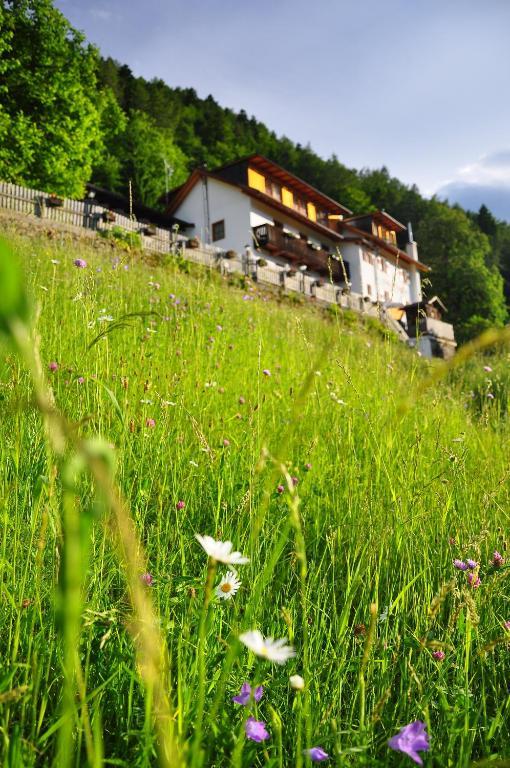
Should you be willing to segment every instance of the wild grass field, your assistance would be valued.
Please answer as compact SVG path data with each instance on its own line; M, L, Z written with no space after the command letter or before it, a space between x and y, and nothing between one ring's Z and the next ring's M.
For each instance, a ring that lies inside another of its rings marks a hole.
M31 307L30 330L11 312L0 341L0 498L2 517L2 607L0 621L0 718L2 761L4 766L174 766L232 768L305 766L321 760L332 766L433 766L510 765L510 609L507 562L509 494L508 353L504 350L470 360L440 377L442 363L424 361L375 326L366 327L357 318L276 299L251 285L228 285L218 274L184 265L145 263L139 254L84 244L69 237L21 236L9 232L10 249L20 258ZM229 542L250 562L228 564L229 549L204 550L195 534ZM429 745L410 736L388 743L405 725L424 722ZM283 650L245 632L286 640ZM231 593L217 588L228 571L230 575Z

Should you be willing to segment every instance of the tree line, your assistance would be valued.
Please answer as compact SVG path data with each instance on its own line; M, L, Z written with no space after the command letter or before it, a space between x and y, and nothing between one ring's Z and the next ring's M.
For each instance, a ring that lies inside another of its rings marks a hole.
M449 311L447 319L455 324L459 340L469 339L488 326L505 324L510 296L510 224L496 220L486 206L473 213L434 198L424 198L415 185L405 185L385 169L350 169L334 155L324 160L309 145L303 146L275 133L254 117L220 106L211 95L202 100L192 88L171 88L159 78L150 81L134 76L129 66L101 56L48 0L0 0L0 179L35 186L70 196L81 196L88 181L125 194L130 181L136 200L157 208L166 191L182 183L194 167L206 164L209 169L253 152L260 152L358 213L384 208L403 223L412 222L422 261L432 268L425 282L426 295L440 294Z

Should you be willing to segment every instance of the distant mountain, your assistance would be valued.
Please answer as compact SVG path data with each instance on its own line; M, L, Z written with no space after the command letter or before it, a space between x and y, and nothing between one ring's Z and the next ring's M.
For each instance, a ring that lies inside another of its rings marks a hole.
M448 200L451 204L457 203L465 209L472 211L478 211L482 205L487 206L496 218L510 223L510 185L494 185L459 182L452 182L438 189L437 194L439 198Z

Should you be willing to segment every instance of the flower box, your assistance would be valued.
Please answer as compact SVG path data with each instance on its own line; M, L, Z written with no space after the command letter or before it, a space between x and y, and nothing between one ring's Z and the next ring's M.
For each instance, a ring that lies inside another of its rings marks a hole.
M50 194L46 199L46 203L47 207L52 207L56 208L58 207L62 207L64 203L64 199L60 197L59 197L55 194Z
M187 247L191 249L199 248L200 246L200 242L198 238L194 237L187 239Z
M257 261L257 265L260 267L266 267L268 264L267 260L263 258L259 258Z
M102 214L102 219L104 223L108 223L115 222L116 220L116 215L113 211L109 210L105 210Z
M235 259L237 256L237 252L234 250L229 250L225 252L225 258L228 259Z

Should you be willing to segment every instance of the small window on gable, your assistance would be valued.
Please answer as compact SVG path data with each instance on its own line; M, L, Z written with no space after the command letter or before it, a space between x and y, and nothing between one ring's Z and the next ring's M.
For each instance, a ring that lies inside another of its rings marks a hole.
M225 221L223 220L212 223L212 238L213 242L220 240L225 238Z

